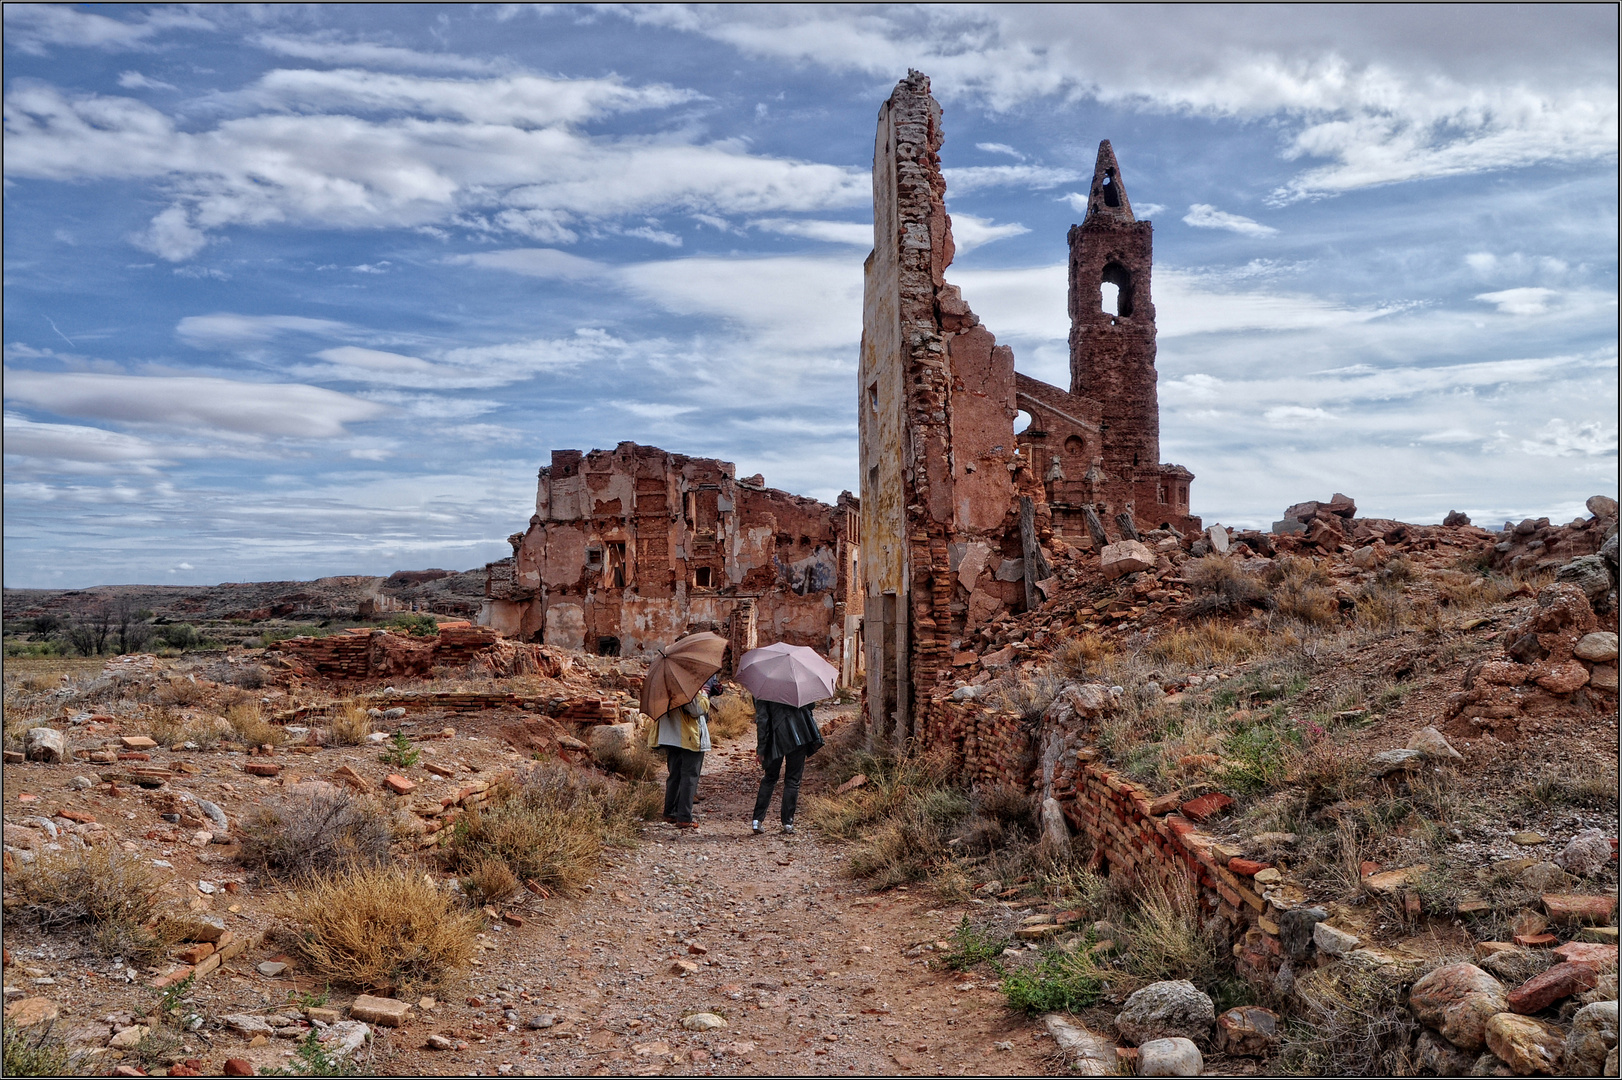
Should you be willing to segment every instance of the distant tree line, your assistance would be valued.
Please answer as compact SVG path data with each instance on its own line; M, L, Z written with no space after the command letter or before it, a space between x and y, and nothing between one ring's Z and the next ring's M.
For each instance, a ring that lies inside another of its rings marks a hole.
M65 617L54 613L40 614L24 623L33 640L8 644L7 653L31 652L76 654L88 657L110 654L120 655L142 651L155 645L184 650L209 644L192 625L185 623L155 625L152 621L154 613L125 598L98 601L80 614ZM8 638L21 627L9 622L6 628Z

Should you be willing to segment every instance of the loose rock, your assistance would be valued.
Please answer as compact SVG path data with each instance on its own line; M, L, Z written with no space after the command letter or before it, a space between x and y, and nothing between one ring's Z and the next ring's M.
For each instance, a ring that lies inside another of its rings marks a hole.
M1149 1077L1172 1077L1199 1076L1203 1070L1203 1059L1197 1046L1188 1038L1177 1037L1150 1040L1139 1046L1138 1075Z
M1602 1076L1607 1053L1613 1055L1618 1044L1619 1014L1618 1001L1594 1002L1584 1007L1574 1015L1563 1053L1563 1068L1570 1076Z
M1115 1046L1107 1040L1078 1024L1074 1024L1055 1014L1046 1014L1042 1020L1052 1036L1073 1073L1086 1076L1113 1076L1118 1074Z
M1276 1046L1278 1041L1278 1015L1271 1010L1258 1006L1242 1006L1227 1010L1216 1019L1216 1043L1219 1048L1230 1054L1249 1056L1265 1056Z
M24 755L30 760L52 763L62 762L70 759L64 733L50 727L38 727L27 730L24 737Z
M1460 963L1440 967L1415 982L1410 992L1410 1006L1421 1023L1436 1030L1453 1045L1468 1050L1478 1050L1484 1045L1486 1024L1494 1015L1506 1012L1509 1007L1503 986L1497 979L1473 964Z
M1556 857L1555 861L1564 871L1579 877L1592 877L1606 866L1611 859L1612 847L1605 833L1597 829L1587 829L1575 834Z
M1564 1041L1559 1034L1537 1020L1504 1011L1492 1017L1486 1024L1485 1037L1487 1047L1517 1075L1554 1074L1564 1051Z
M1216 1016L1213 1001L1186 979L1154 983L1130 995L1116 1018L1116 1028L1126 1040L1141 1045L1148 1040L1179 1037L1204 1040L1210 1036Z
M724 1018L716 1014L707 1012L703 1012L685 1016L681 1022L683 1029L691 1031L707 1031L726 1028L728 1023Z

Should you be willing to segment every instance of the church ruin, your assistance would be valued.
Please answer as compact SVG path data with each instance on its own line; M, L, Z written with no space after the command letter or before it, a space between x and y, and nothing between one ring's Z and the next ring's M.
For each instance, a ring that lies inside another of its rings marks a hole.
M624 441L613 450L557 450L539 471L535 512L526 531L509 537L514 556L487 565L486 597L478 620L508 637L604 655L640 655L692 630L713 630L730 639L733 659L759 643L784 642L812 647L841 669L842 684L854 682L860 670L860 620L848 601L860 595L857 502L847 491L834 506L766 487L761 477L737 479L733 463L672 453Z
M923 74L910 71L878 113L873 172L875 245L866 263L858 399L864 536L860 556L869 731L878 739L929 738L928 691L944 673L965 636L1003 612L1036 606L1050 572L1041 544L1057 533L1083 546L1115 539L1136 525L1198 531L1201 520L1188 514L1191 472L1159 461L1151 223L1135 219L1111 144L1101 143L1085 219L1068 234L1071 386L1068 391L1015 372L1012 349L998 343L943 274L955 255L939 158L941 110ZM1020 410L1032 418L1024 432L1014 431Z

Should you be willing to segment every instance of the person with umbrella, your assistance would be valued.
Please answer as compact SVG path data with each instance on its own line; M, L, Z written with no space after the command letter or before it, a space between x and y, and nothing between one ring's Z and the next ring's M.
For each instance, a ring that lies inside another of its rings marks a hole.
M680 828L697 829L692 810L705 753L711 748L707 721L708 699L702 690L705 680L719 671L727 645L727 640L707 631L687 635L656 653L642 687L641 711L659 719L649 728L648 747L664 749L668 763L663 820Z
M759 835L781 772L784 778L780 814L783 831L791 835L805 760L825 744L811 705L833 694L839 672L809 648L779 643L747 652L738 664L737 680L755 695L757 738L756 758L763 770L750 829Z

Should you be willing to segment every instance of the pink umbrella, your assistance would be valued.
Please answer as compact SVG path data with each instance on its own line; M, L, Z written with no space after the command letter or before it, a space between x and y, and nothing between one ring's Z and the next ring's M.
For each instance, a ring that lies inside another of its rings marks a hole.
M759 699L802 706L833 696L839 675L838 670L810 648L782 643L776 643L746 652L737 664L735 675L737 681Z

